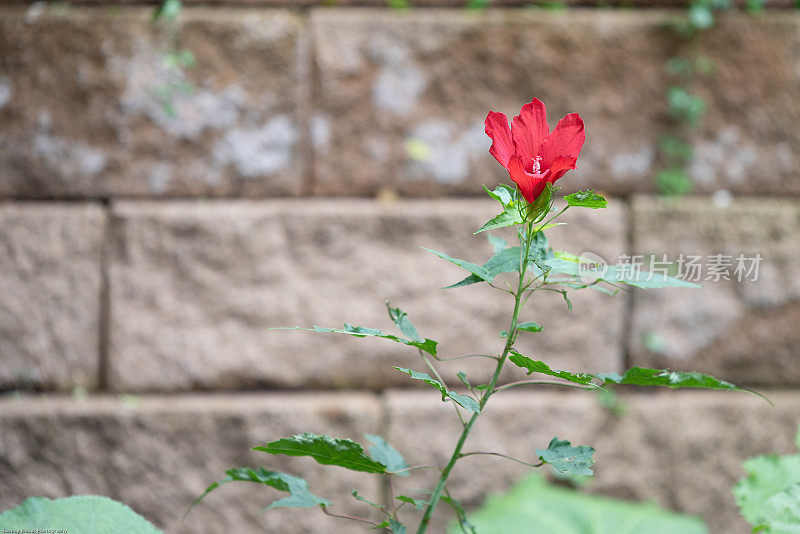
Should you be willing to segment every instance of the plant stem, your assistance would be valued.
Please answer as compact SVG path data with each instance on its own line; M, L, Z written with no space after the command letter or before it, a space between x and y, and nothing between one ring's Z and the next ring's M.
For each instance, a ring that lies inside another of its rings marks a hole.
M531 242L534 234L532 231L533 223L527 223L526 228L525 250L520 257L520 263L518 287L515 293L515 304L505 346L497 364L489 385L479 403L480 411L473 414L464 427L454 451L442 472L417 530L417 534L424 534L429 526L433 513L440 499L451 471L455 464L461 456L461 451L474 424L493 393L509 352L516 338L518 318L521 307L521 301L524 291L524 284L527 268Z

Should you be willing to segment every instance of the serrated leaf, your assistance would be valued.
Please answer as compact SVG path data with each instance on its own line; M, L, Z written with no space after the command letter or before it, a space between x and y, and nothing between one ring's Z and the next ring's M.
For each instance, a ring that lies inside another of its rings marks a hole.
M800 534L800 482L787 488L783 491L772 496L764 502L758 512L756 524L759 527L766 527L766 532L778 534Z
M511 204L504 207L504 211L487 222L479 229L473 233L476 234L484 231L508 227L513 226L517 224L521 224L525 222L524 218L516 204Z
M595 463L592 456L596 449L586 446L573 447L568 440L561 441L555 436L549 444L547 449L536 449L536 453L542 461L549 464L561 473L566 473L578 475L592 475L593 473L589 467Z
M473 398L466 395L461 395L451 390L448 390L442 383L425 373L420 373L409 369L393 366L393 368L407 374L413 379L422 381L440 391L443 401L449 398L461 406L470 413L480 413L480 404Z
M415 499L405 495L400 495L395 498L402 502L408 503L413 505L418 512L428 505L428 501L423 500L419 499Z
M365 438L373 444L369 448L370 457L377 462L386 466L387 471L395 472L402 471L397 475L405 477L409 476L409 472L404 470L409 467L400 452L390 445L380 436L372 434L364 434Z
M103 496L74 496L66 498L52 499L41 497L30 497L18 506L0 514L0 532L55 532L56 528L62 531L84 534L115 534L122 531L132 534L164 534L143 517L124 504Z
M463 260L452 258L446 254L429 249L425 247L421 247L422 249L432 253L439 257L459 266L477 276L483 280L490 282L492 281L493 277L486 269L473 263Z
M407 314L398 308L394 308L390 306L389 302L386 303L387 308L390 318L399 329L404 336L416 342L423 342L423 339L419 335L415 327L408 318Z
M281 507L296 507L307 508L319 505L326 506L331 505L329 501L310 493L307 483L304 479L284 473L272 471L261 468L240 467L226 471L226 477L208 486L204 493L193 502L186 514L213 490L224 484L232 482L248 482L262 484L284 492L289 492L290 496L273 502L266 509Z
M761 525L765 519L763 507L769 499L800 483L800 455L795 454L782 456L775 455L759 456L748 459L744 462L743 467L747 476L739 481L733 489L733 494L742 516L755 527Z
M305 433L271 442L264 446L253 447L252 450L277 455L300 456L309 456L320 464L340 466L350 470L372 473L386 473L386 466L372 459L365 454L361 445L350 440L333 438L329 436L310 433Z
M570 207L584 207L594 209L607 207L607 200L601 195L594 193L593 189L590 190L580 191L565 196L564 199Z
M360 338L369 337L377 337L390 340L415 347L435 357L437 353L438 342L426 338L422 341L416 341L412 339L406 339L393 335L384 333L381 330L355 326L345 323L343 329L335 329L316 326L312 328L290 327L284 327L272 328L269 330L295 330L308 331L320 333L336 333L345 334Z
M551 274L561 274L575 278L567 282L574 283L584 282L580 286L587 287L587 282L601 281L611 284L624 284L644 289L654 289L672 287L701 288L700 285L689 282L663 274L634 269L626 264L614 265L607 265L601 270L595 270L583 266L589 263L593 264L595 260L589 260L567 253L556 251L552 257L538 262L537 266L542 270L546 270Z
M511 354L508 359L516 365L526 370L528 375L535 373L543 374L563 379L577 384L594 387L599 387L591 381L596 377L588 373L573 373L568 371L558 370L553 370L546 364L541 361L531 359L511 349Z
M353 489L351 494L355 499L365 503L375 508L383 510L384 506L376 503L367 499L359 494L357 490Z
M521 251L520 246L515 246L500 251L494 254L482 267L491 277L491 281L497 276L503 273L510 273L519 272ZM543 238L534 239L534 241L529 252L528 262L533 262L538 260L547 255L547 241L543 234L539 233ZM485 281L485 279L473 274L464 279L444 289L449 289L464 286ZM542 252L542 244L544 244L545 250Z
M604 374L598 374L597 377L607 382L618 384L623 384L643 386L666 386L672 388L703 388L736 390L741 389L733 384L698 372L685 372L635 367L627 370L623 376L614 373Z

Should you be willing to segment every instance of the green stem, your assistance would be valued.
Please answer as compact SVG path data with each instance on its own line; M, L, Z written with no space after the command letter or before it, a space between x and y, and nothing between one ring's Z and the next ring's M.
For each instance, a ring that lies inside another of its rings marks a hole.
M455 464L461 456L461 451L474 424L493 393L509 352L516 338L518 318L521 307L521 301L524 291L524 281L527 269L530 247L533 236L532 223L527 223L527 228L524 253L521 254L518 287L515 293L515 304L505 346L496 366L495 370L489 385L479 403L480 409L479 413L474 413L464 427L458 442L450 459L441 474L417 530L417 534L424 534L429 526L433 513L440 499L451 471Z

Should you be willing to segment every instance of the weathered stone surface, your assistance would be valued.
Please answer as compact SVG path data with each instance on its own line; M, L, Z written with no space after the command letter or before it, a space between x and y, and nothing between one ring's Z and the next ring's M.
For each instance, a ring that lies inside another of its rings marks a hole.
M665 89L673 83L663 65L680 50L682 40L666 27L682 18L678 13L606 11L550 12L491 11L478 15L448 11L400 13L338 10L314 11L312 21L318 71L312 128L316 135L315 191L323 194L370 193L384 186L413 194L457 193L476 194L480 184L505 178L503 169L486 153L490 143L481 126L489 108L512 115L535 95L547 103L551 127L567 112L580 112L587 124L587 140L576 170L566 176L562 185L569 189L592 187L619 194L652 190L659 138L668 130ZM698 82L708 104L707 121L695 140L698 156L691 170L700 191L724 188L751 193L800 193L794 170L800 165L797 94L800 88L797 72L800 17L783 13L754 18L737 15L723 16L702 41L701 51L715 62L717 74Z
M297 193L302 181L301 139L297 108L300 20L286 12L268 11L184 9L176 27L153 24L151 8L113 10L63 7L46 9L39 5L28 10L8 8L0 13L0 196L53 197L229 195L268 195ZM183 68L168 67L173 39L194 55L196 66Z
M326 517L320 510L277 509L258 515L269 502L288 495L268 488L244 483L225 485L211 494L189 514L184 524L180 522L189 505L212 482L222 478L226 469L239 466L260 466L301 476L308 480L311 492L333 501L332 511L370 516L367 506L354 501L349 492L357 487L367 496L378 498L380 481L375 476L347 471L342 468L318 465L309 458L287 458L249 451L251 447L304 431L325 433L366 443L361 434L378 432L378 399L368 394L334 395L284 394L130 398L92 397L82 400L25 397L0 401L0 477L3 481L0 511L16 505L29 496L40 495L52 498L78 494L101 494L123 501L169 533L276 532L298 533L319 532L352 533L353 523Z
M302 332L267 331L268 327L317 325L340 328L343 322L395 332L382 303L387 300L407 311L422 335L439 341L442 357L470 353L495 353L503 347L498 333L506 328L514 302L504 293L479 285L445 291L438 289L462 279L466 272L417 248L421 245L481 264L492 253L485 237L470 234L498 211L493 201L396 201L295 201L182 203L122 202L114 205L110 275L110 383L116 390L164 390L194 388L237 388L258 386L382 388L388 384L408 385L408 377L389 368L391 363L423 370L415 350L389 341ZM520 340L517 346L559 366L596 371L620 369L625 294L614 298L592 291L571 294L575 311L569 312L560 294L547 292L537 295L520 317L542 323L546 331ZM572 210L565 215L569 225L550 231L555 248L578 253L588 250L611 256L625 249L626 222L624 206L614 203L606 210ZM490 374L491 362L471 360L444 366L451 378L459 368L467 370L476 380Z
M595 479L587 486L589 491L637 501L655 501L666 508L702 516L713 533L745 532L748 528L739 516L731 492L732 486L744 475L740 464L748 457L759 454L797 452L792 442L796 429L800 397L797 393L769 393L775 408L753 395L742 393L675 392L621 395L629 410L619 419L601 409L594 395L584 392L516 391L503 392L492 398L463 451L495 451L531 462L536 448L545 448L553 436L596 447ZM391 443L402 452L411 464L444 466L460 434L460 424L450 408L439 402L435 394L408 392L390 392L387 398L390 425L388 434ZM502 458L471 457L462 459L454 470L449 487L454 496L470 508L476 508L489 492L502 490L528 472L528 468ZM395 484L395 492L433 487L437 473L425 470ZM439 526L446 518L446 507L442 506Z
M101 246L106 218L101 206L91 204L35 203L0 203L0 389L34 388L67 388L75 386L92 387L98 383L99 372L101 268Z
M634 250L639 254L653 254L660 260L665 253L672 262L681 257L700 256L702 290L679 289L655 291L639 291L634 294L630 348L634 362L640 365L701 370L741 384L800 384L800 361L798 357L800 298L800 203L793 201L754 199L735 200L728 207L717 207L707 200L686 198L673 202L638 197L633 204L633 226ZM725 269L730 279L715 281L716 277L709 265L718 254L732 257L730 266ZM745 271L754 265L747 259L759 255L757 281L751 281L756 273ZM741 282L736 271L740 253L744 258Z

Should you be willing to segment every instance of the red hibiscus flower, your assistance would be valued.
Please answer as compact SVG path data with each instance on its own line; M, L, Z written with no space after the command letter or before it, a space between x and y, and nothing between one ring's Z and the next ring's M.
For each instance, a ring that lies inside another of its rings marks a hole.
M553 184L569 170L575 168L576 161L585 139L584 124L578 113L570 113L560 120L554 130L550 133L546 118L545 104L534 98L532 102L523 106L519 115L514 117L510 129L506 114L490 111L485 121L485 132L493 141L490 152L509 172L511 178L517 185L522 195L529 203L533 203L545 188L547 183Z

